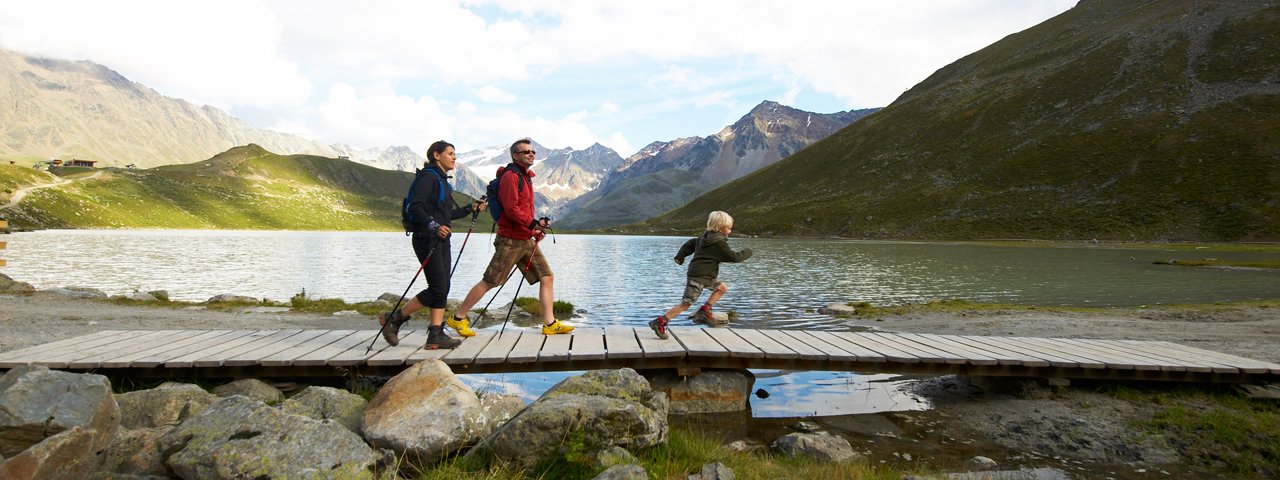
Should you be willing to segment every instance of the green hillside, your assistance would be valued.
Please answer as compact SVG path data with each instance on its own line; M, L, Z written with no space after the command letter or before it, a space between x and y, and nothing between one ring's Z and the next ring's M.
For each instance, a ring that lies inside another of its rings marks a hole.
M1264 1L1219 2L1086 0L1067 12L948 65L880 111L778 163L711 192L670 213L629 229L642 232L697 231L711 209L733 213L740 233L890 238L943 239L1009 238L1226 241L1280 239L1280 69L1280 3Z
M77 180L56 187L34 190L16 207L3 213L15 228L154 228L177 229L381 230L399 230L400 202L414 175L406 172L383 170L345 160L305 155L278 156L255 145L234 148L205 161L143 170L97 170L68 176ZM0 170L0 185L32 183L27 172L43 173L24 167L25 172ZM466 195L456 194L459 204L472 201ZM489 218L483 214L479 222Z

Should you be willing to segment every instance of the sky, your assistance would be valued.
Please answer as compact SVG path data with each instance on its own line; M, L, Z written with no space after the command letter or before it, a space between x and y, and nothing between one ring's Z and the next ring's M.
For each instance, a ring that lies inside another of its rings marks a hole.
M1068 10L1077 0L788 0L638 0L350 1L320 0L118 1L17 0L0 3L0 47L26 54L100 63L164 95L223 109L252 126L360 148L408 146L422 156L430 143L444 138L463 152L530 137L551 148L585 148L597 142L627 157L651 142L712 135L766 99L818 114L885 106L938 69L996 41Z

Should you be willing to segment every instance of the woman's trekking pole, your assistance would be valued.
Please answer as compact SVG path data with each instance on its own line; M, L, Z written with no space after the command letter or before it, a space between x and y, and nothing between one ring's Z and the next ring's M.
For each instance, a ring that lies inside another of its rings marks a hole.
M500 337L504 332L507 324L516 302L521 287L524 282L524 276L522 273L522 279L517 284L517 289L511 305L504 319L503 324L500 330ZM528 260L524 272L528 272L534 257L538 250L538 244L540 240L534 241L534 243ZM512 275L516 272L513 269Z
M424 271L425 267L429 262L439 241L437 241L429 248L425 259L409 283L404 292L391 311L393 313L399 309L405 297L420 274ZM381 336L386 326L384 322L380 327L379 331L373 338L366 351L366 355L370 352L378 337Z
M464 241L458 253L458 258L455 259L454 264L451 269L449 277L451 279L459 263L466 246L475 224L480 211L478 210L472 212L472 220L465 237L464 236ZM482 195L479 200L480 202L484 202L488 196Z

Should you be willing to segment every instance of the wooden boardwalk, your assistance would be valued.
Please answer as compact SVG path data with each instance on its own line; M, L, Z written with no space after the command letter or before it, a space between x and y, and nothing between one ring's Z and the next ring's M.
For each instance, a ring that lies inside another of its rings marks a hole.
M612 368L744 368L1037 377L1056 379L1100 379L1248 383L1280 381L1280 365L1164 342L1046 338L723 328L671 327L671 340L659 340L648 328L612 327L580 327L571 335L542 336L537 329L510 328L503 335L483 330L454 350L423 350L425 330L405 330L397 347L389 347L380 337L371 351L365 352L377 330L207 330L105 331L0 354L0 370L33 364L52 368L149 377L191 376L219 378L338 376L351 374L390 375L424 359L439 358L459 373L481 373L590 370Z

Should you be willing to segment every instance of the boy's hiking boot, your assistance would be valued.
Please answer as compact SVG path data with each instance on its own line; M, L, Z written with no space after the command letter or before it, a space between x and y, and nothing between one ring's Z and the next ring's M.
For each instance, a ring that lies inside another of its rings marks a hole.
M392 346L397 346L399 341L398 334L401 326L408 320L404 317L399 309L389 312L383 312L378 315L379 322L381 326L381 333L388 344Z
M716 321L715 317L710 308L704 304L691 316L691 320L695 323L710 325L714 325Z
M667 327L669 320L664 316L659 316L647 323L648 325L660 339L665 340L669 338L667 331Z
M428 336L424 347L431 350L442 348L449 349L453 349L461 345L462 340L456 339L449 337L442 326L432 326L428 328Z
M477 334L469 327L469 319L451 316L446 322L447 326L455 330L461 337L472 337Z
M567 334L573 331L575 327L565 325L558 320L555 320L551 325L543 324L542 331L543 335L563 334Z

